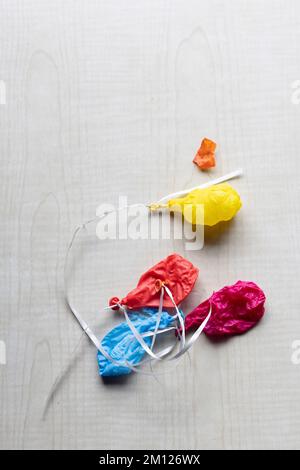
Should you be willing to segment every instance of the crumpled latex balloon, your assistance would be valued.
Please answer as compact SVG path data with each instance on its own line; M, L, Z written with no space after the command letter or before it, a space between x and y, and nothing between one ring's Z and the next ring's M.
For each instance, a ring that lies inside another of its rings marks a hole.
M169 200L167 205L173 212L181 212L186 220L193 224L200 224L204 222L204 225L212 226L222 221L227 221L233 218L241 207L241 201L239 195L233 187L227 183L222 183L205 188L193 190L185 196L181 198L177 198ZM201 205L203 209L201 213ZM197 210L199 211L197 215Z
M126 365L125 360L132 366L138 365L146 352L134 336L127 323L123 322L118 325L106 334L102 340L101 345L114 360L121 363L120 365L115 364L102 355L99 350L97 356L100 376L116 376L129 374L132 370ZM145 308L138 312L134 311L130 313L130 319L133 324L140 334L154 331L157 323L157 309L151 308ZM175 319L165 311L162 311L160 320L159 329L169 328ZM153 338L145 336L144 340L149 347Z
M211 317L203 331L209 336L225 336L244 333L255 325L261 318L264 314L265 295L261 288L253 282L238 281L233 285L225 287L218 291L213 293L210 298L203 302L185 317L185 323L186 331L195 328L201 324L208 314L211 305L212 306Z
M207 138L204 138L201 143L201 145L196 154L193 160L193 161L201 170L205 170L210 168L215 167L215 155L216 143L211 140Z
M152 307L159 307L161 286L166 285L170 290L177 305L190 293L196 281L199 270L190 261L175 253L170 255L155 265L143 274L139 280L137 286L121 300L116 297L110 298L109 304L112 306L118 303L125 306L130 309L138 309L145 306ZM167 309L175 306L169 296L165 295L163 304Z

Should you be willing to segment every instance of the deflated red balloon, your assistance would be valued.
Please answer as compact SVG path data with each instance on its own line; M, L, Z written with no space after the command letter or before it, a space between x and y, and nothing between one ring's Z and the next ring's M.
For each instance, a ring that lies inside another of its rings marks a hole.
M225 287L218 291L213 293L210 298L202 303L186 316L185 321L186 331L198 327L205 319L209 312L210 304L212 308L210 318L203 331L209 336L224 336L244 333L255 325L261 318L264 314L265 293L255 283L239 281L234 285Z
M160 300L160 293L162 285L166 285L171 292L175 302L177 305L184 300L186 296L190 293L196 281L199 270L188 260L177 254L172 254L155 265L142 275L135 289L130 292L120 301L114 296L110 301L111 306L119 303L131 309L137 309L143 307L158 307ZM164 307L173 307L174 305L169 297L165 294L163 303Z

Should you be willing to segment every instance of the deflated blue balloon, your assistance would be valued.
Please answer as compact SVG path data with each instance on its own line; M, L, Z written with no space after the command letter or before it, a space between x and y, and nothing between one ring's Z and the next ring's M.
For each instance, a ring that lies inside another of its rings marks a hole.
M129 374L131 370L125 363L126 360L131 366L137 365L141 360L146 352L134 336L127 323L123 322L108 332L101 342L102 346L113 359L121 364L117 365L105 358L99 350L97 356L100 376L117 376ZM154 331L156 326L158 308L145 308L138 311L131 311L129 314L131 321L140 334ZM173 323L174 319L167 311L162 311L159 329L164 329L168 327ZM149 347L152 341L152 337L143 337L144 340Z

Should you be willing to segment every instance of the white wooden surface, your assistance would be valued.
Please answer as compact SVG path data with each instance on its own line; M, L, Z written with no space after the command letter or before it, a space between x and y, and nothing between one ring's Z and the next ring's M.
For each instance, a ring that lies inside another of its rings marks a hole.
M150 0L87 0L2 0L0 6L0 78L6 85L6 104L0 104L1 200L1 297L0 338L7 347L7 365L0 365L0 448L90 449L95 448L207 448L296 448L300 446L300 367L291 363L292 341L300 339L299 262L300 105L292 104L292 84L300 78L300 4L295 0L274 1ZM241 194L244 207L230 227L208 232L203 251L185 253L181 242L127 241L101 243L91 237L83 240L72 283L73 299L100 336L116 319L101 310L110 296L126 294L143 270L175 249L200 267L200 279L187 305L187 310L218 288L240 279L257 281L267 294L267 312L261 324L244 336L215 344L202 337L178 369L160 377L160 383L146 376L134 376L114 384L104 384L98 375L94 348L82 334L64 304L62 288L63 257L74 226L93 215L100 202L118 202L118 194L127 195L130 203L152 200L168 192L191 186L242 166L246 176L233 184ZM203 135L218 142L217 168L206 177L190 162ZM44 403L52 385L64 367L68 369L43 418Z

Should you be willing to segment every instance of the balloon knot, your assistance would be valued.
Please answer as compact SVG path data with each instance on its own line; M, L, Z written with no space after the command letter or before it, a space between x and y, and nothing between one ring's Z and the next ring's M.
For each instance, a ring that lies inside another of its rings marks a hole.
M155 288L156 292L159 292L163 286L168 284L168 280L162 281L161 279L157 279L155 282Z

